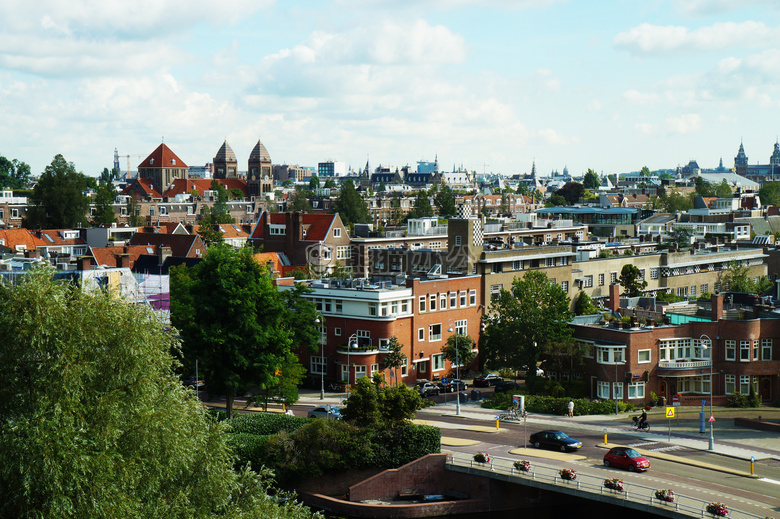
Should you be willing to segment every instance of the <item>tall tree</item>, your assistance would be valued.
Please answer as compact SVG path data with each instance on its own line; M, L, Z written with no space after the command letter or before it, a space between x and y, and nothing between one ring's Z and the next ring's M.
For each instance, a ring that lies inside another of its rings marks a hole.
M573 205L577 203L583 195L585 190L584 186L577 182L568 182L554 193L563 197L568 203L568 205Z
M223 430L206 412L191 390L184 388L176 372L178 364L170 352L178 350L178 339L154 317L148 307L124 301L112 294L96 290L93 294L54 280L52 270L42 269L27 274L16 286L0 283L0 334L4 339L0 354L0 511L1 517L137 517L141 518L252 517L303 519L312 513L293 501L283 506L277 496L267 496L268 476L233 469L233 456Z
M454 194L450 186L444 183L434 197L435 204L438 210L439 217L451 217L456 215L457 211Z
M647 281L642 278L640 269L632 264L627 264L622 267L620 275L618 279L619 284L624 288L624 294L628 297L638 297L642 295L644 290L647 286Z
M593 190L597 190L600 185L600 181L599 177L597 173L591 169L588 169L585 175L583 180L583 184L586 189Z
M345 226L357 223L365 223L370 221L370 215L368 207L365 201L356 190L352 180L347 180L341 187L339 194L333 205L333 212L339 214Z
M768 182L763 184L759 191L759 197L763 206L780 206L780 182Z
M403 346L399 341L396 336L392 336L388 342L388 351L385 355L383 362L384 367L387 369L393 370L391 376L397 385L399 383L399 379L397 375L397 370L407 364L407 356L402 352Z
M319 188L320 186L320 182L319 178L315 175L312 175L309 182L309 189L313 191Z
M551 282L544 271L538 270L529 272L522 278L515 278L509 290L502 290L498 299L491 304L488 315L483 318L486 325L483 335L482 345L480 354L484 363L492 369L507 368L518 370L537 365L541 355L548 345L555 342L567 342L571 336L572 331L568 324L573 315L570 309L569 297L560 286ZM532 388L536 378L536 369L528 369L528 382Z
M723 291L740 292L762 295L774 285L771 279L764 276L756 281L749 276L749 267L741 265L739 261L731 261L728 269L722 272L721 279L721 286Z
M117 223L117 219L114 210L113 205L116 195L116 190L110 177L105 181L101 180L98 187L94 201L94 206L95 212L92 218L92 225L97 226L105 224Z
M445 345L442 349L443 357L453 365L466 366L470 365L475 357L474 351L475 345L474 340L468 335L454 333L448 337Z
M87 213L89 209L89 199L85 193L88 185L87 177L81 173L76 171L74 164L66 161L62 155L58 154L46 168L32 192L24 225L28 228L45 228L54 229L71 228L85 225L87 221Z
M27 188L29 182L30 172L30 166L15 159L10 160L0 154L0 188L23 189Z
M413 218L432 217L434 214L433 208L430 203L430 199L426 190L419 190L416 194L412 209L407 218Z
M308 193L299 186L297 186L294 192L288 200L286 207L286 212L294 212L299 211L307 213L313 212L313 208L307 197Z
M274 386L278 372L289 367L288 353L295 345L296 332L290 328L291 317L290 304L276 289L264 269L255 261L249 248L235 249L224 244L210 247L203 260L192 267L177 267L171 271L171 322L180 332L183 343L182 350L185 366L194 366L196 359L206 379L209 393L225 395L228 416L232 417L234 396L251 388L264 388ZM314 318L309 321L296 328L314 327Z

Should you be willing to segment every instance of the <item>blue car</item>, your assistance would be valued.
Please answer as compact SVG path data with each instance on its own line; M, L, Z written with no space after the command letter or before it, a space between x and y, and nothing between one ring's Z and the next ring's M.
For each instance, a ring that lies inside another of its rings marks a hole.
M531 434L529 439L531 444L537 448L544 448L558 450L564 452L570 450L576 450L582 447L581 441L568 437L568 435L561 431L549 430L545 430Z

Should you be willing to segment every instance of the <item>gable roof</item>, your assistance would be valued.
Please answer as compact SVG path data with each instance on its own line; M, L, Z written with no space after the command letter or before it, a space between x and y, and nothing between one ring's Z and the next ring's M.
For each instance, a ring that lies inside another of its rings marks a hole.
M142 254L152 254L156 253L156 246L149 246L143 245L131 246L129 245L124 247L91 247L90 252L95 264L98 265L104 265L110 267L115 267L119 265L118 256L122 254L129 254L129 268L132 269L135 262Z
M211 189L211 182L215 180L227 190L234 189L239 189L246 197L247 193L247 186L245 180L236 178L228 178L226 179L174 179L172 184L165 193L164 196L172 198L179 194L187 194L194 190L198 192L198 196L203 196L204 192Z
M140 168L189 168L168 146L162 143L137 167Z
M301 220L305 233L305 237L303 241L321 241L327 238L330 230L336 222L337 214L319 213L301 213ZM250 238L256 240L261 240L265 238L264 234L263 215L267 215L269 224L280 225L286 225L287 221L287 213L270 213L262 212L256 222L251 234Z
M11 228L7 229L3 228L0 231L0 242L6 247L13 250L32 250L42 246L48 245L41 238L37 237L34 233L27 229L17 228Z
M155 198L162 198L162 196L157 189L151 179L145 178L137 178L120 193L123 195L127 195L135 192L140 194L142 199L148 197Z
M186 257L196 255L196 249L200 249L201 253L205 252L206 248L199 235L144 233L138 232L134 234L129 243L131 245L166 246L171 248L171 254L174 256Z

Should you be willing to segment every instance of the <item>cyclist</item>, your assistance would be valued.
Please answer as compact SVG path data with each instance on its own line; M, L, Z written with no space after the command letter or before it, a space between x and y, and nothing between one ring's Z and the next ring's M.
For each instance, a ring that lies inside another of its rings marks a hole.
M644 428L647 421L647 414L645 409L643 409L638 422L638 429L642 429Z

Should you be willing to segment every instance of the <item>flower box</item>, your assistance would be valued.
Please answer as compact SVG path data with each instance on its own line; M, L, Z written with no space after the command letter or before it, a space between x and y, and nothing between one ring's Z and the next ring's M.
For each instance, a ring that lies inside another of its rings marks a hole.
M670 502L668 503L674 502L675 498L674 492L670 489L660 489L655 491L655 498L663 502Z
M568 481L572 481L576 480L577 476L577 474L575 470L574 469L570 469L566 468L568 469L563 469L559 470L559 477L564 480Z
M481 463L489 463L490 461L490 457L485 453L480 453L482 452L475 454L473 458L474 462Z
M729 512L727 508L724 504L718 502L709 503L706 507L706 511L714 516L719 517L724 517L728 516Z
M603 485L604 487L615 491L622 492L624 489L622 480L618 478L608 478L604 480Z
M525 460L519 460L514 462L514 468L519 471L522 472L529 472L531 469L531 465L529 461Z

